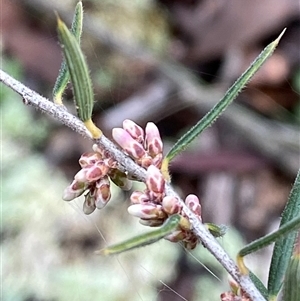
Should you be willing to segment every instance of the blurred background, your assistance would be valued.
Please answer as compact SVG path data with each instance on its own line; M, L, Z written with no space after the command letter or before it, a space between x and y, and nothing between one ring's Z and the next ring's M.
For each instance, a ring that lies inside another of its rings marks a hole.
M95 96L94 119L109 138L113 127L120 127L124 119L130 118L143 127L149 121L155 122L160 129L166 150L213 106L266 45L276 38L286 26L287 30L274 54L261 69L236 100L215 124L204 132L171 166L173 184L183 197L190 193L197 194L201 199L204 221L225 224L230 228L220 243L233 256L246 243L276 228L299 166L300 80L300 8L297 0L238 1L192 0L122 0L83 0L85 14L82 47L88 61L93 79ZM130 197L114 187L112 200L104 209L85 217L82 211L82 198L67 204L61 200L62 192L79 169L78 160L82 153L91 150L91 143L57 122L24 105L18 95L1 85L2 157L1 171L2 181L1 212L2 300L25 301L104 300L176 301L181 300L219 300L220 293L229 290L226 273L204 248L199 247L192 252L187 252L180 246L164 241L111 258L102 258L94 254L95 250L149 230L126 213ZM0 0L1 38L0 44L1 68L31 88L50 99L62 58L57 36L55 10L69 26L77 1L13 0ZM253 270L266 281L271 249L267 248L246 260ZM71 90L65 92L65 103L69 111L75 113ZM137 183L133 189L143 189L143 185Z

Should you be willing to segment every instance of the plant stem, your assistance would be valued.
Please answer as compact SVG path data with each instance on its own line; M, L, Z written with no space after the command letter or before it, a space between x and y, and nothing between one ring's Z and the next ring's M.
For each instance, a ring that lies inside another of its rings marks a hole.
M33 91L0 69L0 81L22 96L24 104L29 105L49 115L55 119L58 120L83 136L92 140L102 148L104 148L119 164L119 170L126 171L139 180L145 182L146 174L146 170L138 165L121 151L108 139L103 135L98 139L92 139L91 135L82 122L78 118L67 112L63 106L57 105ZM241 287L249 296L252 301L263 301L265 300L255 286L248 275L241 275L235 263L223 249L216 240L205 227L195 214L187 207L174 190L171 185L166 184L166 195L176 196L181 202L183 206L183 209L190 221L194 232L199 238L203 244L214 256Z

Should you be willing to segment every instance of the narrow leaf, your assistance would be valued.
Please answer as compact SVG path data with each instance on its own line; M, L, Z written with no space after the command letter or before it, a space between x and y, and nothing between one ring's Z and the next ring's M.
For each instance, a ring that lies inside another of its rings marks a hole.
M172 233L177 227L181 219L180 215L176 214L169 217L165 222L162 227L156 230L149 232L145 234L139 235L123 242L113 245L101 250L95 252L102 255L109 255L116 254L127 251L132 249L151 244L163 238L167 235Z
M249 272L249 276L252 281L256 287L261 293L263 297L267 300L268 300L268 293L267 289L263 283L261 281L255 274L250 271Z
M91 133L94 139L100 138L102 134L101 130L95 126L91 119L93 107L94 98L91 79L90 79L88 67L83 54L80 48L80 46L73 34L70 32L64 22L62 22L58 17L58 33L67 65L73 87L75 102L76 107L78 116L85 124L87 128Z
M83 54L80 48L79 44L74 36L68 29L65 24L58 17L58 30L59 38L61 42L64 55L66 60L72 83L74 91L75 101L76 106L79 118L83 121L85 121L91 118L92 111L93 105L93 93L92 86L87 65Z
M58 104L62 105L62 95L70 79L70 77L65 59L63 59L59 72L58 76L55 83L53 90L53 98L55 103ZM75 36L78 43L80 43L81 33L82 33L83 15L83 10L82 3L81 1L77 3L71 27L71 33Z
M298 242L295 247L293 255L290 260L285 276L284 283L283 294L284 300L289 301L299 301L300 299L300 235L298 238Z
M201 132L212 124L221 114L237 96L239 93L245 86L266 60L272 54L279 42L285 30L284 29L277 39L268 45L255 60L250 66L233 85L226 93L224 97L195 125L185 134L179 139L166 156L165 161L167 165L176 155L184 150Z
M296 230L300 228L300 215L297 216L283 225L277 230L271 233L252 242L239 251L238 255L239 257L243 257L267 246L276 241L282 240L282 238L283 238L289 234L293 233L294 235L293 236L297 235L296 234L295 230ZM278 273L278 268L277 271Z
M286 237L282 238L276 242L274 248L269 272L268 287L269 292L270 296L277 296L281 288L286 270L293 251L293 249L297 233L294 231ZM300 220L300 169L299 171L289 197L288 201L282 215L281 221L279 230L290 223L296 219Z

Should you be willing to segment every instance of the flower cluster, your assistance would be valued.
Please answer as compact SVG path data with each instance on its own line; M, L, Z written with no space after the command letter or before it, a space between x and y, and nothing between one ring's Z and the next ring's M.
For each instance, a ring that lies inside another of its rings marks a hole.
M166 196L164 191L165 189L165 181L159 169L152 165L147 169L146 188L143 192L139 191L133 192L130 199L132 204L128 209L128 212L133 215L140 218L140 222L141 224L154 227L162 225L169 215L180 214L182 217L176 231L165 237L168 241L175 242L182 241L185 247L189 249L194 249L199 242L199 240L196 235L192 232L190 223L182 209L182 205L176 197L172 196ZM201 207L198 198L194 195L188 195L185 200L186 205L201 219Z
M123 128L114 128L112 134L114 139L127 154L138 164L147 170L146 179L146 190L133 192L130 198L132 203L128 210L129 213L140 218L141 224L153 227L162 225L167 218L172 215L177 214L181 215L181 219L176 230L164 238L174 242L182 241L185 247L189 249L195 248L199 241L196 235L191 231L191 226L179 200L174 196L167 196L165 193L165 180L160 169L162 164L163 154L163 144L158 129L155 124L151 122L147 123L145 131L139 126L132 121L127 119L123 123ZM104 151L94 144L93 149L94 152L83 154L79 161L81 169L75 176L73 181L66 189L64 193L63 199L69 201L81 195L85 192L85 201L83 207L84 213L89 214L93 212L96 208L101 209L106 205L110 198L110 179L119 186L124 189L130 189L131 183L126 174L117 169L118 163ZM201 206L198 198L194 195L188 195L185 200L186 205L201 219Z
M151 164L159 168L161 167L162 160L163 156L162 152L163 148L163 145L158 129L154 123L148 122L146 126L145 131L139 126L132 121L126 118L123 123L123 128L113 128L112 135L114 139L129 156L134 159L136 163L143 167L147 169Z
M91 214L96 208L101 209L107 204L111 197L110 186L110 179L120 187L125 190L129 190L131 187L131 181L127 179L127 175L117 169L117 162L110 157L106 157L105 152L100 149L96 144L93 147L94 152L88 153L84 153L80 158L79 162L81 169L75 176L73 182L64 190L63 199L66 201L71 201L86 192L83 207L84 214Z

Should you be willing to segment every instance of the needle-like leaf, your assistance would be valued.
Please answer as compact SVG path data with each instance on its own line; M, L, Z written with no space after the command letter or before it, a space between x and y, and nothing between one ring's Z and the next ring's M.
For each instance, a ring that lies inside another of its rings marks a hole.
M165 222L159 229L134 237L121 243L119 243L95 252L102 255L111 255L116 254L127 251L132 249L151 244L163 238L167 235L172 233L177 227L180 221L181 215L176 214L169 217Z
M238 255L239 257L243 257L267 246L274 242L279 240L291 233L295 234L296 235L295 229L296 230L300 228L300 215L298 215L291 220L285 223L277 230L248 244L248 245L240 250Z
M91 117L93 108L94 98L91 79L89 73L86 61L82 52L79 44L77 40L64 23L58 17L58 33L67 65L73 87L76 109L77 109L78 117L83 121L90 132L95 139L99 138L102 134L101 130L92 122Z
M168 177L167 175L168 165L170 161L174 159L174 157L184 150L202 131L213 124L213 123L230 104L236 97L267 59L272 54L279 42L281 38L285 31L284 29L277 39L268 45L260 54L250 66L233 85L226 93L224 97L195 125L185 134L179 139L166 156L164 160L162 170L165 176Z
M292 254L297 232L293 231L287 236L282 238L275 243L269 272L268 287L269 292L270 296L277 296L282 286L285 273ZM300 220L300 169L296 178L287 203L282 215L280 226L279 230L280 229L297 219Z
M58 104L62 105L62 95L70 79L70 77L65 59L63 59L59 72L58 76L55 83L53 90L53 99L56 104ZM79 43L80 43L81 33L82 35L83 14L83 10L82 3L81 1L77 3L71 27L71 32L76 38L78 42Z

